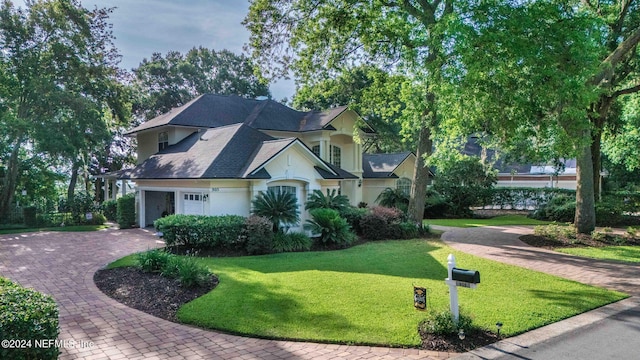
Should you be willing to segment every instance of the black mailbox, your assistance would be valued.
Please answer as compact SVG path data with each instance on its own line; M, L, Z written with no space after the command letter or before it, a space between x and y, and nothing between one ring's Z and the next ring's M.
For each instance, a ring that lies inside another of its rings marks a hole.
M452 268L452 280L476 284L480 282L480 273L475 270L469 270L457 268Z

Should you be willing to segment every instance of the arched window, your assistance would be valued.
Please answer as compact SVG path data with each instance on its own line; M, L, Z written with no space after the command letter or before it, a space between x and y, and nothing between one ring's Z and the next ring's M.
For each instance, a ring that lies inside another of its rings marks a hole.
M408 196L410 195L411 187L412 183L411 179L409 179L405 177L398 179L396 183L396 188L404 194Z

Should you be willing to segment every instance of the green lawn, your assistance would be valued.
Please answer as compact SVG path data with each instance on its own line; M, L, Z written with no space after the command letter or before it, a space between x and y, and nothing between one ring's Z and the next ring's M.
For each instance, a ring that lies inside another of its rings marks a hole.
M426 219L423 221L425 224L455 227L464 227L462 228L471 227L494 226L517 225L545 225L550 223L548 222L529 218L519 215L505 215L487 219Z
M444 282L448 253L454 253L460 267L480 270L482 282L476 290L461 288L459 292L462 311L473 316L478 325L493 330L497 321L505 323L501 333L510 336L560 320L626 297L625 295L457 252L437 241L409 240L373 242L338 251L294 253L247 257L200 259L220 277L220 284L215 290L183 306L178 313L180 321L208 328L257 337L343 343L403 346L418 346L420 342L416 327L425 314L413 308L413 284L428 288L428 311L448 309L448 289ZM134 263L134 256L130 256L113 265L125 266Z
M4 229L0 230L0 235L5 234L12 234L30 232L48 231L69 232L97 231L109 228L107 225L82 225L80 226L51 227L45 228L20 228Z
M606 247L591 247L569 248L559 248L554 250L559 252L596 259L613 260L628 262L640 262L640 246L608 246Z

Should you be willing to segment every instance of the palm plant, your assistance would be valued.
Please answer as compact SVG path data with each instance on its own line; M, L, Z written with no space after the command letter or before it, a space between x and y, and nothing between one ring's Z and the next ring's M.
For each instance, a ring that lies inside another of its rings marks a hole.
M335 245L344 246L350 244L355 239L355 235L351 231L350 227L346 220L335 210L322 208L309 211L312 219L308 219L306 224L304 226L305 229L310 231L315 234L319 235L319 240L326 245Z
M280 232L280 225L293 225L299 223L299 211L296 197L292 193L271 191L261 192L252 202L253 208L252 213L256 215L263 216L269 219L272 223L274 232Z
M310 210L323 208L332 209L340 211L345 208L349 206L349 202L348 198L344 195L338 195L336 189L327 189L326 195L319 190L314 190L305 205L305 209Z
M382 191L376 199L376 202L380 205L386 207L395 207L401 209L406 209L409 203L409 196L399 189L387 188Z

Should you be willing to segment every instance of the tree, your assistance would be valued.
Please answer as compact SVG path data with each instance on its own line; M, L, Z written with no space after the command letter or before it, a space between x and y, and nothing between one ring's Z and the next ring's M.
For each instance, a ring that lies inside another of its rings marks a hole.
M244 23L251 32L249 45L256 63L262 66L265 76L272 77L283 76L291 69L303 83L335 76L337 72L350 65L366 63L389 67L407 75L420 97L412 107L417 112L412 115L414 122L403 126L417 129L417 157L408 215L416 222L422 222L428 173L425 162L432 150L432 136L440 121L439 106L439 95L435 86L442 81L441 75L445 62L446 28L450 17L457 11L452 0L416 1L412 0L366 1L317 1L253 0Z
M576 7L565 1L507 2L502 6L486 6L483 11L476 11L473 19L459 19L459 27L465 29L456 40L463 54L457 59L465 66L454 68L449 74L451 79L465 78L456 89L466 95L458 106L459 115L472 120L476 131L485 131L500 138L501 143L512 150L523 152L533 159L572 156L577 157L577 208L575 221L578 232L589 233L595 228L595 201L598 197L601 162L600 150L603 130L609 125L615 124L617 116L616 103L620 96L639 91L638 76L640 68L637 46L640 41L640 20L637 1L607 1L594 3L586 0Z
M133 70L135 76L134 85L138 93L138 101L134 110L145 118L149 119L169 111L173 108L183 105L197 96L207 93L214 93L224 95L236 95L249 98L255 98L261 96L270 96L267 84L256 73L256 69L249 59L242 55L237 55L227 50L218 51L201 47L192 49L184 55L177 51L169 51L164 57L159 53L154 53L150 60L144 59L138 68Z
M5 0L0 7L0 96L2 106L0 110L4 135L2 139L9 151L2 161L5 165L6 175L0 185L0 217L5 215L12 203L20 170L19 165L19 155L25 148L48 154L52 158L64 158L73 163L71 169L80 168L80 158L86 158L96 145L105 143L108 125L104 120L107 111L111 114L111 118L120 120L126 117L117 82L117 67L118 55L112 43L112 37L107 21L110 10L97 8L93 10L84 9L77 0L50 0L26 1L26 9L16 9L10 1Z

